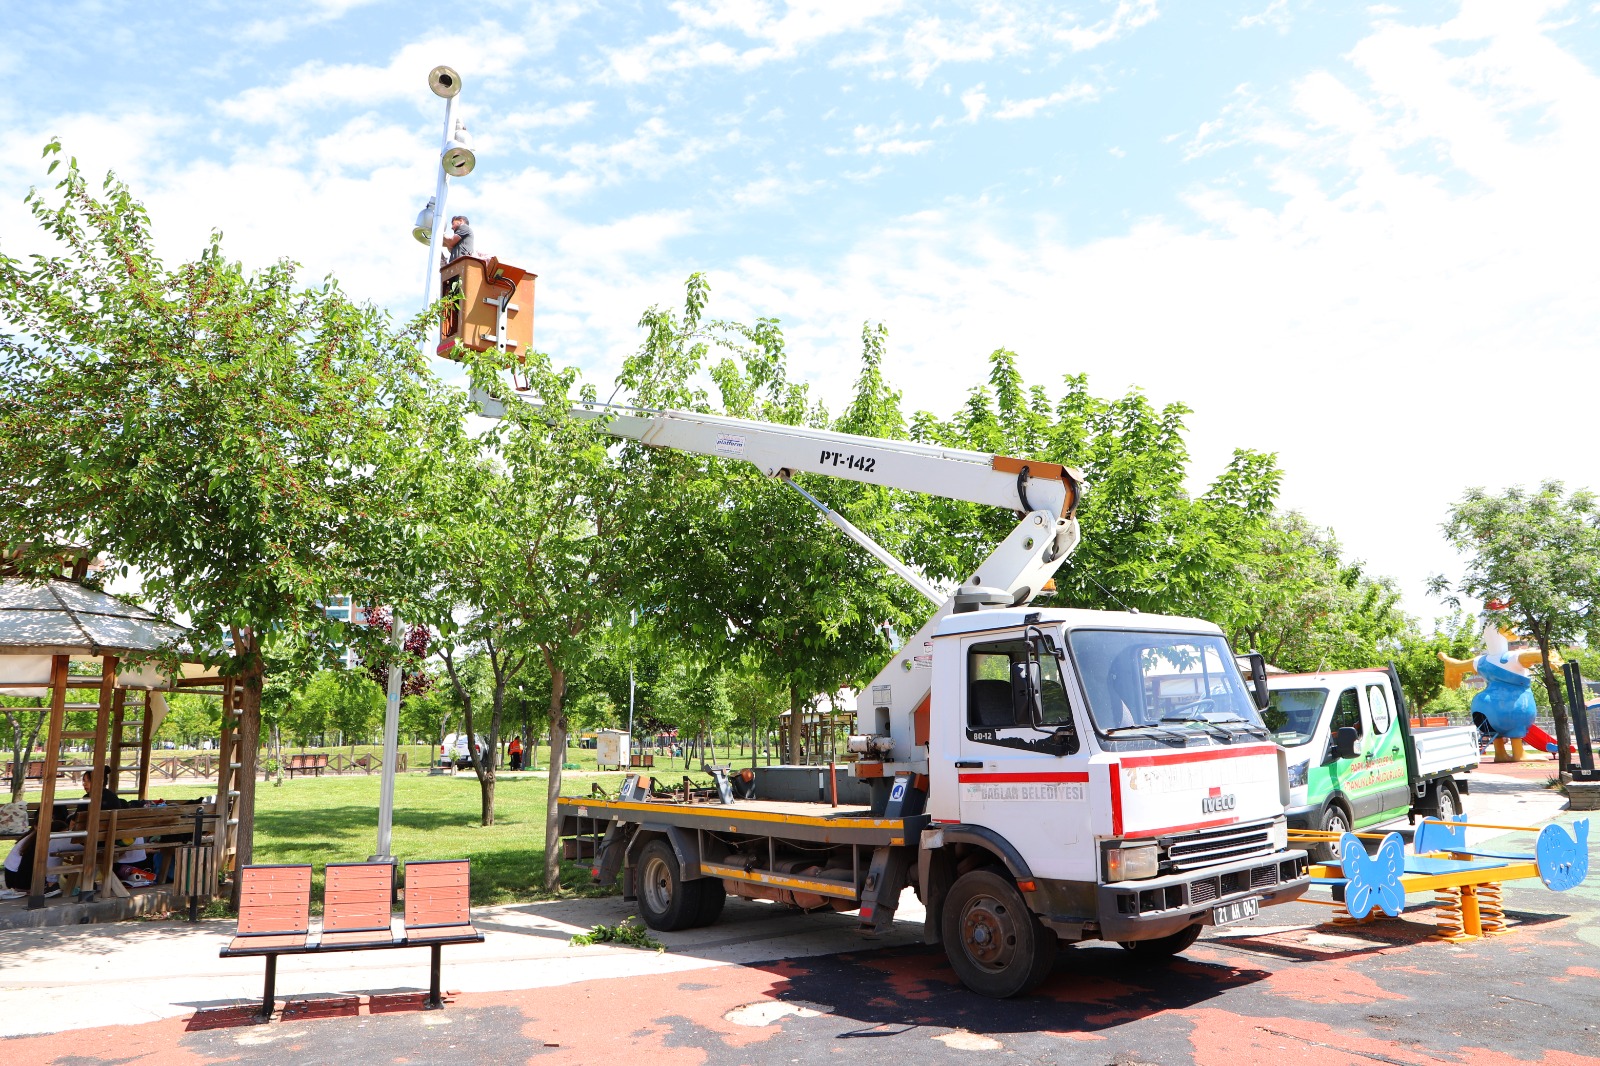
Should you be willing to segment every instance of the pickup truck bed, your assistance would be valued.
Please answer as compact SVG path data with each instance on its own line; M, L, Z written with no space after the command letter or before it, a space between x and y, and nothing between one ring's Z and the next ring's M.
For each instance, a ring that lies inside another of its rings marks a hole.
M1415 755L1415 766L1418 781L1469 771L1479 765L1478 732L1471 726L1446 726L1429 728L1412 729L1410 733Z

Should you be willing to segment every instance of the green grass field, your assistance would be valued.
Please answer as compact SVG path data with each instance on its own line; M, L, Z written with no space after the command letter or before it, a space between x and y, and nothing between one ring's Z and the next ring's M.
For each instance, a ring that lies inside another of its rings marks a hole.
M392 850L398 860L469 858L473 869L472 902L478 905L551 898L542 888L546 779L543 774L502 776L497 781L494 826L480 826L480 790L476 777L468 770L454 776L410 773L397 777ZM376 776L304 777L258 783L254 861L261 863L313 863L319 899L323 866L330 862L366 861L375 849L380 777ZM614 793L623 774L575 774L563 782L562 795L587 795L595 782ZM563 864L560 895L594 895L586 865ZM191 799L206 792L203 785L174 785L151 789L152 798Z

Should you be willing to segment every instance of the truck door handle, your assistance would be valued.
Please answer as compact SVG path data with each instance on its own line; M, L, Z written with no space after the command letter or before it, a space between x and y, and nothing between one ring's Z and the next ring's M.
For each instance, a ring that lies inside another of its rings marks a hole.
M977 769L982 768L984 762L978 761L956 761L954 764L957 769Z

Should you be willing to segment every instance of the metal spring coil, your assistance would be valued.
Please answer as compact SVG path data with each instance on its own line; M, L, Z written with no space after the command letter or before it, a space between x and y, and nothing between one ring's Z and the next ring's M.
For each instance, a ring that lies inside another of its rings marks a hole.
M1499 935L1507 932L1507 924L1504 916L1502 886L1498 883L1487 883L1480 886L1477 890L1480 912L1480 923L1484 936Z
M1434 903L1438 921L1438 928L1435 937L1439 939L1450 940L1466 939L1460 889L1455 887L1437 888Z

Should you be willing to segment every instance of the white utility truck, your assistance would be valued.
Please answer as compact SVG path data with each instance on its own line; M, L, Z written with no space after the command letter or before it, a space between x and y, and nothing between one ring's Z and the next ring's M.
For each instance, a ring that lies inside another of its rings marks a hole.
M1062 466L946 448L675 411L604 410L610 433L651 446L743 459L795 488L793 474L822 474L1011 509L1021 516L1015 529L953 594L946 595L814 498L827 518L931 600L930 618L861 692L849 773L870 785L870 803L848 805L735 797L735 782L720 774L716 790L664 789L630 776L617 798L563 798L558 804L568 856L588 858L603 882L618 876L650 928L672 930L712 923L729 893L816 910L856 911L866 932L886 928L908 884L926 905L925 940L942 943L958 976L972 990L998 998L1022 993L1048 974L1061 942L1112 940L1141 956L1164 958L1188 948L1204 926L1237 922L1301 895L1307 887L1306 854L1287 847L1284 809L1290 796L1284 756L1258 716L1267 699L1265 665L1254 655L1248 682L1220 630L1205 620L1028 606L1078 543L1078 477ZM499 404L478 393L480 408L493 415Z
M1413 728L1396 670L1352 670L1270 676L1270 699L1264 717L1276 740L1286 749L1290 789L1287 817L1292 828L1340 834L1400 817L1422 815L1450 820L1462 812L1461 795L1469 791L1465 774L1479 764L1478 730L1471 725ZM1331 841L1316 845L1313 856L1321 862L1337 862L1340 846Z

